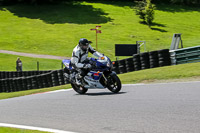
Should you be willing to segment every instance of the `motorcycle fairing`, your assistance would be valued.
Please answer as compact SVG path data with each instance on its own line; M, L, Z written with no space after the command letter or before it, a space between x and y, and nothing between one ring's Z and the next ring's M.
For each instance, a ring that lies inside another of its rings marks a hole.
M71 60L67 59L65 59L62 61L65 66L66 67L71 70L72 70Z
M89 88L106 88L100 83L100 79L102 76L102 72L98 72L100 73L94 71L90 71L84 78L85 82L86 82L89 84L84 86L84 87Z

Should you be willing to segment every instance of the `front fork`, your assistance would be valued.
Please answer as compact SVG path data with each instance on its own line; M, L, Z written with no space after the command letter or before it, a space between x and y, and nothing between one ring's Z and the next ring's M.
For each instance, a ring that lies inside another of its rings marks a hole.
M108 71L110 72L103 73L102 76L104 80L103 79L104 85L104 86L108 86L109 82L108 84L109 80L107 77L109 77L109 75L113 76L111 75L116 75L116 72L112 71Z

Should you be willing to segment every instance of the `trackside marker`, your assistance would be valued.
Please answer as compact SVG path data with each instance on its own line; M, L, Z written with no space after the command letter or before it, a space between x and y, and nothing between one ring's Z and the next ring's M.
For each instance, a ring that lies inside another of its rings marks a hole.
M5 127L16 128L23 129L34 130L47 132L54 133L76 133L74 132L66 131L54 129L47 128L35 127L30 126L18 125L12 124L0 123L0 127Z

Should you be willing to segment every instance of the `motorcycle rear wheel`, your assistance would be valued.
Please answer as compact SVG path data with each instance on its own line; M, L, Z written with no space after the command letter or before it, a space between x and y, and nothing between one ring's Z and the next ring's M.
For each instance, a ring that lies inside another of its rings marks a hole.
M74 90L75 91L80 94L85 94L88 90L88 89L82 86L79 86L75 84L71 83L71 85Z
M121 89L121 82L118 76L116 75L110 75L108 78L109 82L108 80L109 84L107 88L110 90L110 91L114 93L118 93Z

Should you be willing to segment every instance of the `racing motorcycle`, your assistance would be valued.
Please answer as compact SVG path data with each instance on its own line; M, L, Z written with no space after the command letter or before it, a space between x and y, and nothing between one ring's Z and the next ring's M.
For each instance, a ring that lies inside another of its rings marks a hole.
M73 68L71 62L71 61L66 59L62 61L65 66L64 71L64 75L71 84L72 88L78 93L80 94L84 94L89 90L87 89L96 88L108 88L111 92L116 93L118 93L121 89L121 82L119 78L115 72L113 71L112 70L113 65L110 59L106 56L102 56L100 59L94 58L89 58L89 63L93 66L87 74L82 80L82 84L81 85L77 85L75 81L75 77L78 72L78 71Z

